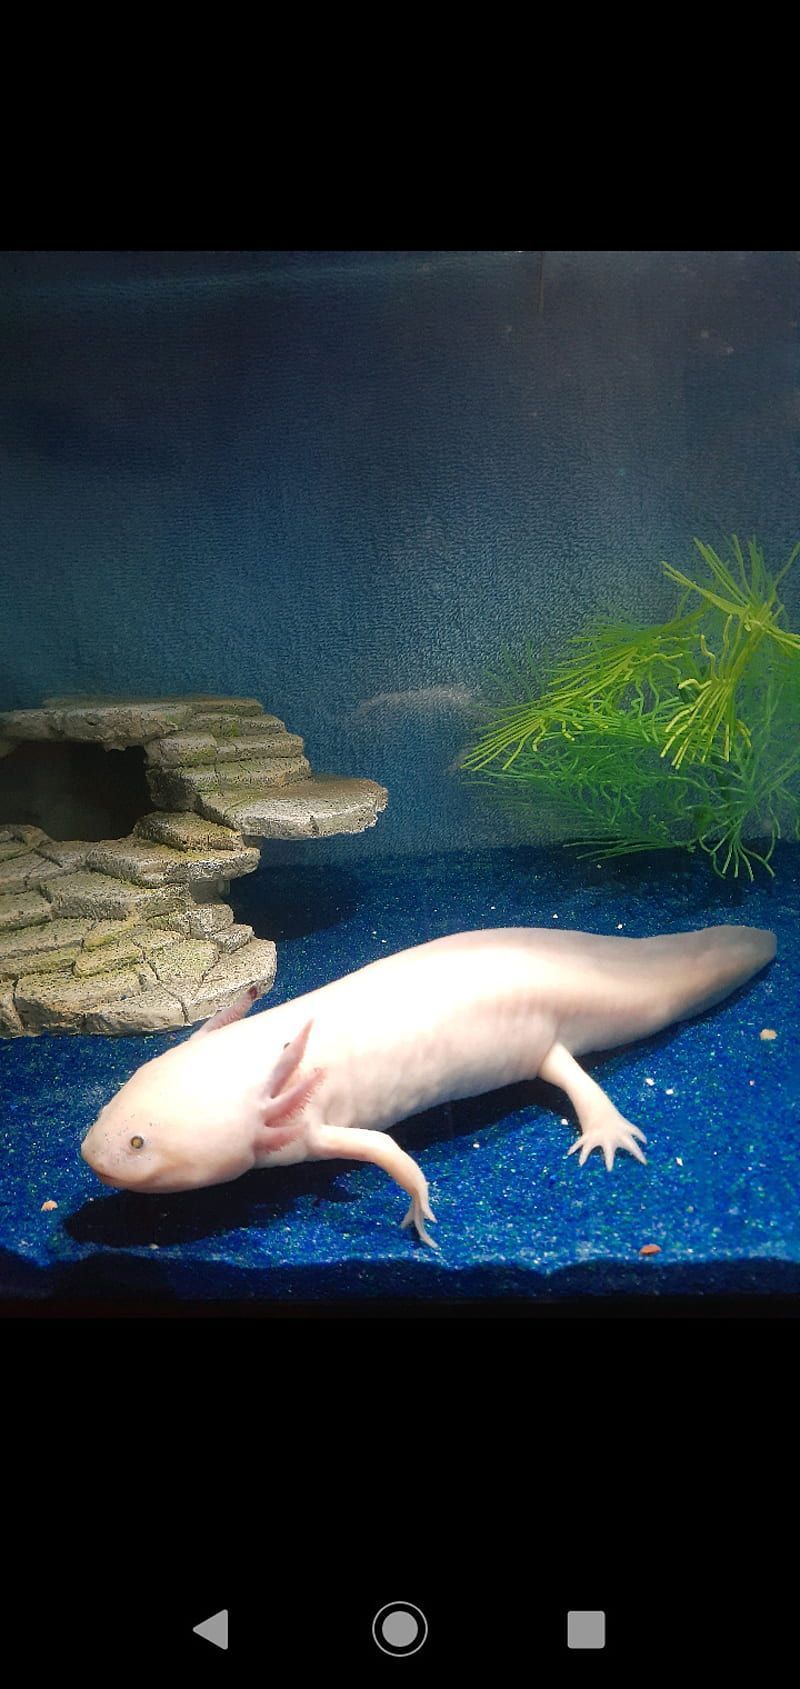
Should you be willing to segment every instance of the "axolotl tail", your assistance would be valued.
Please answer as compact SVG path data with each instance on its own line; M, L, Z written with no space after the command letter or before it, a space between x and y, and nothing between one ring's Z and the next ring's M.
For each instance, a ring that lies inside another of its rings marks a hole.
M673 1020L682 1020L700 1014L723 1000L768 964L776 955L777 943L775 934L769 930L737 925L718 925L691 933L660 936L644 942L659 948L658 960L665 970L673 971L675 992Z

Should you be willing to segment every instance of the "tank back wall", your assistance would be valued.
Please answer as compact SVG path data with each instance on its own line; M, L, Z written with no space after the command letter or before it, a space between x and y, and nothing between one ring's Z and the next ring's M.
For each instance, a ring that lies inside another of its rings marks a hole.
M477 688L501 651L531 641L538 662L550 664L591 614L659 620L677 601L661 560L693 573L692 536L720 546L726 533L757 534L773 567L780 567L798 534L800 396L799 255L793 252L525 252L413 253L6 253L0 256L0 530L3 612L0 616L0 710L35 707L51 693L253 695L303 737L313 766L370 777L391 792L381 824L358 836L270 845L270 860L321 862L509 843L512 823L452 774L453 761L472 733ZM789 620L800 619L800 576L785 582Z

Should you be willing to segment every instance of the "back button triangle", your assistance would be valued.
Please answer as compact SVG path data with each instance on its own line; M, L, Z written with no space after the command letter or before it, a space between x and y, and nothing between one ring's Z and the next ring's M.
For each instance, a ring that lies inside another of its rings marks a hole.
M228 1648L228 1609L222 1609L193 1628L194 1633L223 1650Z

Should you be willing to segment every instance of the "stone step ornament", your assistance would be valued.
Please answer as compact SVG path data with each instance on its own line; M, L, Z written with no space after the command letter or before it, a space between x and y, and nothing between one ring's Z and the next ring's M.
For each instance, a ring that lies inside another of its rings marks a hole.
M0 793L3 805L3 773L14 766L17 789L25 767L14 754L33 744L92 744L114 751L140 748L153 810L142 815L124 836L89 841L56 839L35 822L4 819L9 804L0 809L0 1038L50 1031L115 1034L177 1028L200 1021L254 985L260 997L269 991L276 974L276 945L236 920L225 898L231 880L258 868L260 839L292 840L358 832L374 825L388 802L387 789L368 779L314 774L305 756L303 740L253 699L198 694L173 698L51 697L36 709L0 712L0 760ZM36 782L37 804L46 811L41 769Z

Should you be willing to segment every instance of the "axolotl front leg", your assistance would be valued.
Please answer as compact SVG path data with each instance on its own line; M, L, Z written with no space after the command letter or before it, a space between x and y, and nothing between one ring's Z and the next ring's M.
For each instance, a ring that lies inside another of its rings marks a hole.
M369 1129L338 1127L323 1123L312 1123L304 1118L305 1105L323 1075L317 1068L306 1078L299 1078L290 1088L288 1082L299 1070L313 1022L309 1020L295 1037L287 1043L271 1074L261 1105L262 1117L258 1147L267 1152L279 1150L294 1141L302 1140L308 1156L317 1159L348 1159L373 1162L392 1176L412 1199L400 1229L413 1224L421 1240L436 1250L438 1246L425 1228L425 1220L437 1223L429 1205L428 1184L419 1166L395 1141L381 1132ZM251 1006L257 993L251 988L230 1005L210 1018L193 1036L197 1038L242 1018Z
M427 1181L418 1165L393 1139L382 1132L368 1129L339 1127L322 1124L310 1127L307 1137L310 1153L318 1159L352 1159L373 1162L388 1172L412 1199L400 1228L414 1225L421 1240L436 1250L438 1246L426 1230L425 1220L437 1223L430 1207Z

